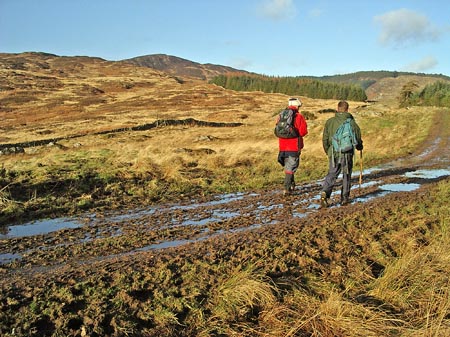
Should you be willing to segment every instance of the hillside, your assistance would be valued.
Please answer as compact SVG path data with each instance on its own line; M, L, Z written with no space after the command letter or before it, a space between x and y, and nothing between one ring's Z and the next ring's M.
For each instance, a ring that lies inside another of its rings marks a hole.
M418 84L418 90L422 90L427 85L439 81L450 81L450 77L440 74L430 74L390 71L362 71L353 73L337 75L317 76L296 76L301 79L304 78L337 83L350 84L356 84L365 89L368 100L376 100L388 104L396 103L396 101L404 84L408 82L413 81ZM209 80L216 76L230 74L237 75L247 74L258 75L244 70L240 70L225 66L208 64L201 64L177 57L163 54L155 54L132 58L123 61L144 67L147 67L164 72L173 76L193 78L203 80Z
M131 63L135 65L152 68L158 70L163 71L174 76L188 77L203 80L209 80L218 75L229 73L249 73L247 71L235 69L231 67L211 64L202 64L174 56L162 54L156 54L154 55L146 55L124 60L123 61Z
M203 81L185 81L169 74L146 67L139 67L126 62L116 62L90 57L65 57L43 53L23 53L21 54L0 54L0 117L2 121L0 143L12 143L78 134L97 132L116 128L131 127L163 119L195 118L217 122L228 121L240 121L239 114L228 115L226 111L237 111L237 107L244 101L251 106L260 106L258 95L238 94L234 93L234 99L230 102L227 91ZM267 104L272 105L280 104L275 101Z
M193 118L214 122L240 122L244 119L249 123L259 123L253 114L243 114L242 111L255 108L270 112L275 111L284 104L285 95L264 94L260 92L249 93L225 90L218 86L209 84L204 80L197 80L192 77L184 77L183 73L196 74L204 78L220 73L237 71L229 67L209 65L200 65L194 62L164 55L139 57L133 60L146 66L137 66L129 61L114 62L92 57L66 57L43 53L23 53L21 54L0 54L0 117L2 121L0 143L15 143L103 131L152 123L159 119L172 119ZM369 99L388 104L394 103L403 85L409 81L417 81L420 90L427 84L447 77L404 74L394 77L388 72L363 72L327 78L327 80L352 81L371 80L376 81L365 90ZM333 102L321 102L303 97L310 111L332 107ZM160 70L151 69L150 65L160 68Z
M418 91L422 90L425 86L438 81L450 82L450 77L440 74L429 74L391 71L362 71L353 73L340 75L318 77L317 79L340 83L344 83L359 84L365 89L368 99L384 102L384 103L395 104L402 88L407 83L413 81L418 85Z

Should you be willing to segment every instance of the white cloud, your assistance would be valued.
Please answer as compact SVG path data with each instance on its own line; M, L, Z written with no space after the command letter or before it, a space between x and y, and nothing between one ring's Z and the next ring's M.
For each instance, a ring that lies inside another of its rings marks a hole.
M391 45L395 47L402 47L431 40L431 41L435 40L439 37L440 33L438 29L430 23L427 17L411 10L405 9L400 9L374 17L374 21L381 26L381 32L379 38L380 43L383 45Z
M292 18L296 16L297 10L292 0L265 0L260 6L259 10L262 15L271 19L276 20L281 20L287 18Z
M432 56L428 56L416 62L411 63L403 68L405 71L414 72L421 73L419 72L424 72L433 68L438 64L438 62L435 57Z

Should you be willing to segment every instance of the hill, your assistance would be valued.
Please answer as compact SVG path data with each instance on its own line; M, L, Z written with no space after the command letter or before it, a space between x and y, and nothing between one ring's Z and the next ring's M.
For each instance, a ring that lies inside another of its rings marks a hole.
M31 52L18 54L0 54L0 117L2 121L2 133L0 143L18 143L26 141L84 133L100 132L114 128L133 127L166 118L193 118L215 122L241 122L244 117L243 111L250 108L261 108L267 111L274 111L286 100L284 95L229 91L195 78L192 74L205 78L222 73L232 73L239 71L230 67L197 63L165 55L151 55L123 61L107 61L101 58L81 56L67 57L44 53ZM321 78L325 80L351 83L357 81L373 81L366 89L368 99L390 104L395 101L403 85L409 81L417 81L419 88L438 80L448 80L447 76L382 72L362 72ZM318 103L314 100L308 100L310 110L325 108L331 103ZM253 115L246 115L247 122L253 123Z
M77 133L101 132L106 129L128 127L155 121L162 118L196 118L221 122L225 113L224 104L231 108L240 104L239 100L233 103L228 102L223 89L203 81L185 81L169 74L146 67L138 67L131 63L109 61L99 58L79 56L71 57L60 56L44 53L29 52L18 54L0 54L0 117L2 121L2 133L0 143L14 143L51 137L60 137ZM206 115L199 115L196 111L208 109ZM259 105L250 98L246 98L250 104ZM17 125L21 126L21 133L17 133Z
M382 101L386 103L392 103L396 102L402 88L408 82L415 82L418 86L417 91L422 90L425 86L437 81L450 82L450 77L440 74L430 74L390 71L361 71L353 73L340 75L317 77L317 79L340 83L353 84L357 84L363 87L369 100L373 100Z
M322 81L346 84L355 84L360 86L364 89L369 100L375 100L390 104L395 102L400 93L402 86L409 82L414 80L418 85L417 90L421 90L427 85L439 81L450 81L450 77L440 74L430 74L392 71L361 71L347 74L320 76L296 76L296 78L303 79L310 79ZM162 54L154 54L127 59L123 61L144 67L148 67L157 70L162 71L173 76L186 77L209 81L216 76L223 75L245 75L260 76L260 75L222 65L202 64L190 61L179 57Z
M235 69L231 67L211 64L202 64L184 59L179 57L162 54L141 56L124 60L123 61L131 63L135 65L152 68L176 76L188 77L203 80L209 80L218 75L230 73L249 73L247 71Z

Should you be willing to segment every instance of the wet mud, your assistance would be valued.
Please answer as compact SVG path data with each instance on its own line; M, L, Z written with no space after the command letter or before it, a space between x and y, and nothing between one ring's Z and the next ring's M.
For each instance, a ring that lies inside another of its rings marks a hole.
M340 206L340 189L338 185L331 197L332 202L328 210L320 209L319 204L321 181L298 187L292 195L284 196L281 190L268 190L249 193L240 193L220 195L208 201L194 201L183 204L168 204L139 209L130 210L125 213L95 214L88 214L78 217L44 220L7 227L6 233L0 235L2 246L0 253L0 265L11 272L38 269L42 266L57 266L69 263L89 263L90 258L95 261L112 259L123 255L180 246L195 242L207 240L222 235L246 232L267 227L276 227L282 224L295 224L316 213L326 213ZM359 171L354 174L351 205L357 205L392 194L402 197L401 192L410 192L418 189L422 186L447 178L450 174L450 168L436 168L418 169L414 167L385 169L381 167L364 174L364 182L359 186L358 181Z

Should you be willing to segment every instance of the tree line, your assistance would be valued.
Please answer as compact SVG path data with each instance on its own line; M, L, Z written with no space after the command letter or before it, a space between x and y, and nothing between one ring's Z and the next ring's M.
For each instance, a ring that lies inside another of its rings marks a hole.
M400 106L410 106L414 105L427 106L450 107L450 83L438 81L438 82L433 83L425 86L423 90L417 92L415 89L419 86L414 82L409 82L403 86L399 99Z
M361 86L350 84L335 83L305 78L299 77L276 77L260 75L256 76L228 74L229 75L220 75L213 78L210 82L228 89L238 91L261 91L267 93L280 93L292 96L304 96L312 98L363 101L368 100L364 90Z

